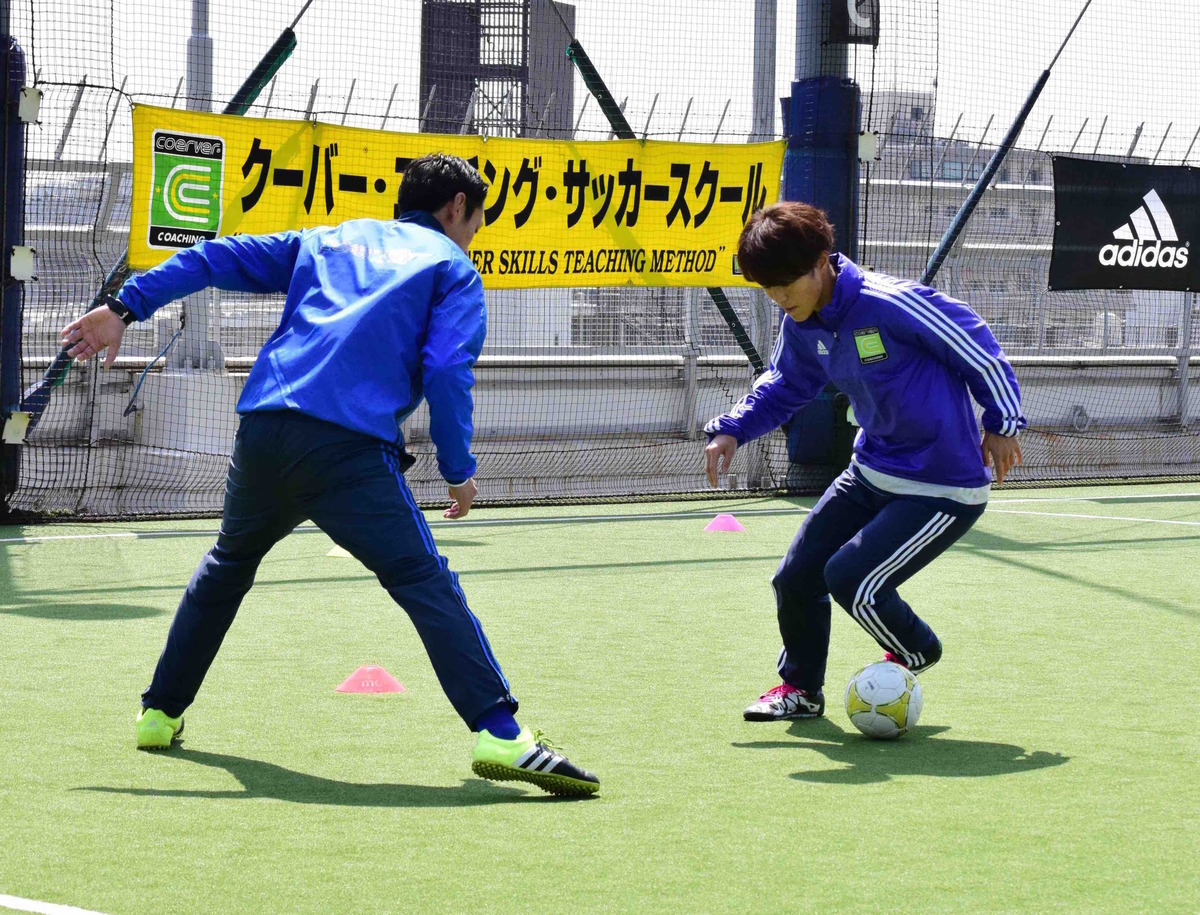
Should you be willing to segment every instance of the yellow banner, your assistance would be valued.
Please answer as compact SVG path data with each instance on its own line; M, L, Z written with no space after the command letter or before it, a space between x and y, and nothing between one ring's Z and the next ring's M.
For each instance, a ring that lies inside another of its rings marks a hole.
M257 234L335 224L355 218L393 219L400 176L408 161L431 152L445 152L469 159L492 185L485 203L486 221L470 253L488 288L636 285L707 286L746 285L734 272L737 238L751 211L778 199L784 142L743 145L688 144L656 141L587 142L394 133L303 121L258 119L140 106L134 108L133 202L128 260L135 269L147 269L203 239L242 233Z

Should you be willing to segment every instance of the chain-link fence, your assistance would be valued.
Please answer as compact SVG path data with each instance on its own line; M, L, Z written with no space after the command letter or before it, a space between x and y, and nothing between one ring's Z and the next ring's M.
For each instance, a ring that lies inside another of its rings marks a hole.
M22 384L35 382L57 354L58 329L84 311L127 244L131 211L132 105L221 110L284 28L295 20L296 49L245 116L302 119L395 131L591 140L610 139L614 129L564 53L573 38L584 44L638 138L735 143L783 136L778 99L789 94L798 54L809 74L849 75L862 89L862 128L878 136L878 154L861 165L857 247L864 266L915 279L1077 13L1076 4L903 0L878 2L879 43L835 46L828 39L828 4L769 0L644 4L623 0L403 0L154 3L146 0L11 3L11 29L26 55L27 82L42 89L41 115L26 137L26 243L36 249L37 279L24 287ZM1041 101L936 282L981 312L1016 365L1031 425L1019 478L1029 480L1190 474L1200 469L1192 433L1196 297L1182 293L1045 291L1054 216L1050 152L1066 152L1164 164L1196 162L1199 119L1189 100L1190 54L1200 38L1200 8L1181 0L1141 7L1099 0L1058 62ZM485 499L599 498L703 491L701 424L739 399L754 376L726 321L703 288L582 288L488 291L489 338L478 368L476 450ZM128 332L117 370L72 369L26 444L13 509L100 516L217 511L236 418L233 406L252 360L279 320L279 297L212 292L169 307ZM785 430L739 452L732 487L812 489L837 468L797 464ZM759 353L770 352L779 313L759 292L730 288L727 296ZM421 412L409 424L406 438L420 459L408 476L422 502L444 498ZM181 308L189 314L183 337L149 373L128 411L138 378L179 327Z

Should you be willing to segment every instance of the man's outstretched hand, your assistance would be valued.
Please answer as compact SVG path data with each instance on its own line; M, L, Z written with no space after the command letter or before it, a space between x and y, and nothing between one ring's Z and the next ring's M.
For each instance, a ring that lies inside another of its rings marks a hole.
M115 362L126 326L120 317L105 304L92 310L62 329L60 337L60 346L68 351L70 356L80 362L86 361L106 348L105 369L110 368Z
M452 504L444 513L444 519L461 519L467 515L473 502L477 495L477 487L472 477L460 485L449 485L449 494L452 500Z
M1019 441L1015 436L1008 437L989 432L984 432L981 444L981 449L985 465L994 468L997 484L1002 483L1006 474L1015 466L1020 465L1022 461L1022 456Z
M727 473L729 469L738 446L736 439L732 436L724 434L717 434L705 448L705 465L707 480L712 488L717 488L720 474Z

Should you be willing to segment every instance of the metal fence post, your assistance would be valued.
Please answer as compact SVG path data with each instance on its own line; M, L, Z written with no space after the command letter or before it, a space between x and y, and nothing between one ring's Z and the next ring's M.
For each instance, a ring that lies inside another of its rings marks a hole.
M1038 333L1036 343L1036 352L1041 355L1046 346L1046 332L1047 310L1050 304L1047 297L1046 293L1038 287L1034 285L1034 290L1036 297L1035 301L1038 303Z
M1189 412L1188 408L1192 326L1192 314L1196 296L1192 293L1184 292L1181 296L1183 310L1180 323L1178 367L1179 378L1178 383L1178 414L1180 425L1185 428L1189 425Z
M695 440L698 436L696 417L698 386L698 356L697 329L698 322L696 289L688 288L684 290L683 307L684 360L683 377L685 392L682 430L687 440Z

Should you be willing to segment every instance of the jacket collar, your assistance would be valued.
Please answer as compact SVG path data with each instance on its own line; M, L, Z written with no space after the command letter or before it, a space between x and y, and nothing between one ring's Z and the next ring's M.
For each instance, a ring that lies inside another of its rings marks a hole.
M400 216L397 221L404 223L413 223L436 231L444 235L446 234L444 229L440 222L430 212L417 209L408 211Z
M845 255L831 252L830 259L837 273L837 277L832 299L827 305L799 325L806 328L825 328L836 331L860 294L864 281L863 271Z

